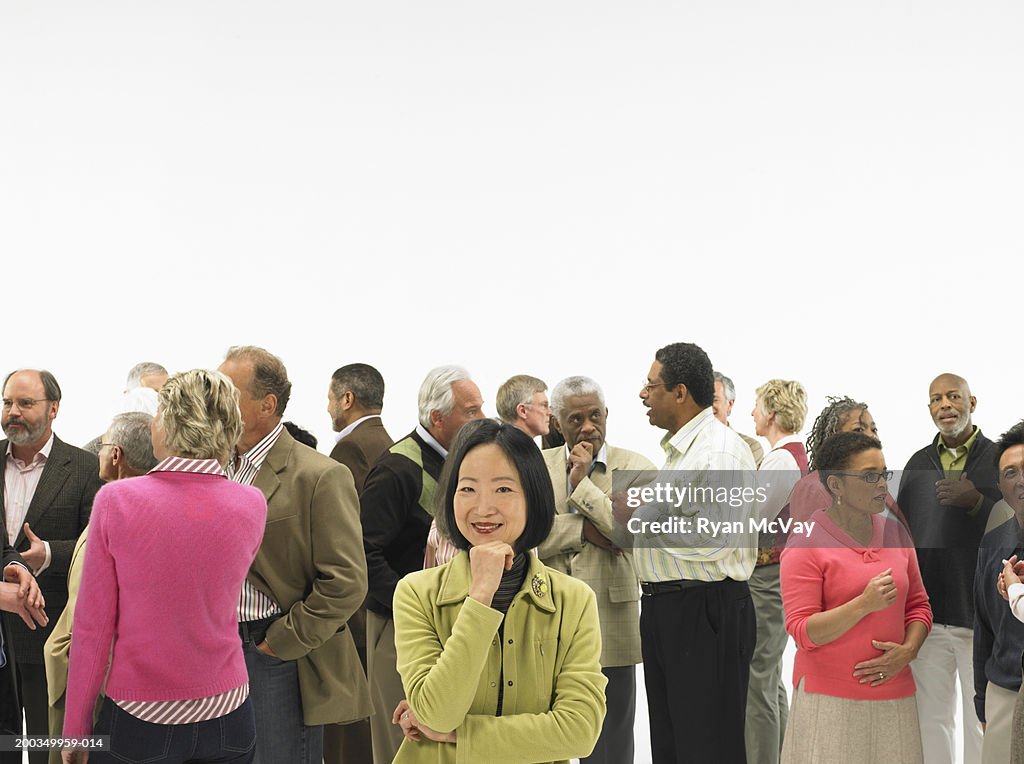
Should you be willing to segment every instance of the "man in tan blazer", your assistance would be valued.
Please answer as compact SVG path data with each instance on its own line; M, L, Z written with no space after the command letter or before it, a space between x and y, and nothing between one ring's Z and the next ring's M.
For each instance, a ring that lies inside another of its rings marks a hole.
M357 492L361 492L368 472L375 462L394 442L384 427L381 417L385 387L384 380L379 371L368 364L352 363L341 367L334 372L328 389L328 412L331 416L333 429L338 433L336 444L330 457L348 467L352 473ZM324 764L372 764L372 744L369 718L344 725L326 725L324 732ZM364 602L349 621L349 629L353 637L364 673L366 669L366 608Z
M639 622L639 584L627 555L615 542L625 532L612 517L613 472L620 470L653 471L656 466L640 454L606 445L604 438L608 412L600 386L590 378L575 376L556 384L551 396L556 426L566 440L564 446L542 451L554 489L556 515L553 530L537 551L545 564L588 583L597 596L602 638L602 670L608 679L606 691L607 711L602 732L593 752L584 762L605 764L634 761L635 665L641 661Z
M301 764L320 764L323 753L323 725L364 719L370 712L367 686L347 622L364 599L367 583L365 560L361 543L358 500L349 469L295 441L280 423L292 389L281 360L260 347L231 347L219 369L238 387L244 430L228 473L235 481L262 489L268 504L266 532L239 599L239 627L248 670L257 731L256 763L269 764L286 761Z
M73 550L68 576L68 601L43 649L49 705L49 733L51 737L62 738L64 715L64 703L75 607L81 582L88 530L88 526L81 534ZM157 461L153 453L151 434L152 416L143 412L133 412L115 415L110 427L98 442L99 478L107 482L143 475L155 466ZM53 747L49 752L49 764L61 764L61 750Z

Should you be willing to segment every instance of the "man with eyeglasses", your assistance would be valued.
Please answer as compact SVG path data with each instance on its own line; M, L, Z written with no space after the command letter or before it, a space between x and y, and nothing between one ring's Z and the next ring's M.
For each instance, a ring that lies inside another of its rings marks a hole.
M1024 625L1007 604L1008 594L1002 572L1005 561L1013 557L1024 560L1024 420L1010 428L996 443L1000 492L1013 515L984 537L979 551L974 590L976 617L974 632L974 701L977 714L983 725L982 764L1003 764L1011 759L1011 741L1014 735L1014 709L1022 681L1021 655L1024 651Z
M551 408L546 393L548 385L537 377L522 374L513 376L500 386L496 395L496 409L501 421L523 431L532 438L543 437L549 433Z
M900 481L897 503L907 518L917 549L923 581L929 595L934 619L932 629L914 664L916 694L925 760L931 764L952 764L956 759L954 745L956 682L959 677L963 717L963 762L975 764L981 760L982 731L973 704L974 672L973 667L974 579L979 547L993 505L1000 500L995 446L971 421L977 402L964 377L945 372L934 379L929 388L929 412L938 431L931 443L910 457Z
M50 626L31 630L19 619L5 616L5 633L15 649L15 672L28 735L46 736L48 731L48 700L42 646L67 603L67 575L75 542L88 523L94 497L101 484L97 457L58 439L51 427L60 406L61 389L50 371L27 369L10 372L3 383L2 427L8 438L0 442L5 457L1 511L9 541L36 576L47 605ZM48 757L46 751L29 752L31 764L44 764Z
M746 762L744 727L750 663L755 645L755 617L748 582L755 566L757 538L748 531L753 508L742 496L754 492L755 467L751 451L739 435L716 419L712 409L714 383L711 362L699 345L675 342L658 350L640 394L651 424L667 432L661 443L667 458L656 485L683 492L696 487L701 497L631 508L628 502L614 501L615 515L633 534L632 558L643 591L640 628L654 764L673 764L686 761ZM708 487L716 497L722 489L738 498L736 502L706 497ZM711 520L729 524L708 532L700 527ZM665 522L679 524L678 529L663 530ZM639 522L651 522L647 530L637 526Z
M600 736L591 755L581 759L581 764L615 764L634 761L634 733L636 684L635 665L641 661L639 622L639 584L628 555L623 552L625 529L615 523L612 510L613 475L630 470L630 485L641 479L640 471L655 471L655 467L644 455L606 444L605 437L608 411L601 387L589 377L575 376L560 381L551 392L556 427L565 437L565 445L542 451L553 487L556 513L551 532L538 548L538 556L550 567L586 582L597 596L602 639L601 667L608 680L605 692L607 709Z

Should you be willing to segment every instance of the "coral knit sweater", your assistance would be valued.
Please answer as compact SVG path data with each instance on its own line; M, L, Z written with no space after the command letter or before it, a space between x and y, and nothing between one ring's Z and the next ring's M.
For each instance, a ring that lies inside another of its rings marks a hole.
M260 490L233 483L222 475L154 471L144 476L108 484L99 491L94 502L70 654L64 735L75 737L91 734L93 709L111 658L105 694L115 700L162 701L202 698L232 690L249 682L237 627L237 608L242 583L261 543L268 508Z
M917 620L931 628L932 616L927 594L923 585L913 542L904 527L894 520L872 515L873 533L869 547L860 546L821 509L810 516L815 526L809 535L791 536L781 556L781 584L786 630L797 644L793 678L795 688L803 677L805 692L858 700L879 700L909 697L915 693L915 685L909 664L887 681L876 687L853 676L855 664L883 654L872 645L872 640L903 643L907 626ZM808 636L806 622L812 615L838 607L861 594L870 579L891 567L897 591L897 599L885 609L868 614L842 636L824 645L816 645Z

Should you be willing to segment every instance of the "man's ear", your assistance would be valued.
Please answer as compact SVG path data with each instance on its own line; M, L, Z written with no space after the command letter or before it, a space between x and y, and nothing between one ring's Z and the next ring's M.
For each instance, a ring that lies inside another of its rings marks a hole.
M517 419L522 420L526 420L526 412L527 406L523 403L518 403L515 410Z
M562 431L561 425L559 421L558 417L553 416L549 419L550 423L559 434L563 434Z
M677 403L681 404L685 403L690 396L687 388L684 384L680 383L675 386L675 396Z
M262 416L269 417L276 415L277 405L277 399L275 395L271 393L267 393L260 402L260 412Z

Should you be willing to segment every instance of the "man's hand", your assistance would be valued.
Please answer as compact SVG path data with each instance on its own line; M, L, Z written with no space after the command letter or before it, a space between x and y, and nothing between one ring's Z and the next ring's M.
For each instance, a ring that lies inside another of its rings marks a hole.
M583 518L583 537L589 543L611 552L620 553L621 551L613 542L603 535L589 518Z
M27 568L21 565L11 563L4 568L4 580L10 583L17 584L19 597L26 600L26 606L35 609L42 609L45 605L45 600L33 575Z
M584 478L588 476L594 459L593 446L590 442L585 441L581 441L574 446L569 455L570 470L569 473L569 483L574 490Z
M70 750L63 750L61 753L63 764L87 764L89 756L89 752L88 749L74 749Z
M611 495L612 507L612 513L616 522L624 527L627 526L628 522L632 517L635 510L627 505L628 498L626 492L616 492Z
M268 656L276 658L278 657L271 648L266 640L264 640L256 646L256 649L262 653Z
M944 479L936 482L936 495L941 505L973 509L981 495L971 480L963 472L958 479Z
M28 522L23 526L26 537L30 541L30 546L28 550L21 553L22 559L31 567L33 571L38 571L45 564L46 558L46 547L43 541L33 533Z
M19 594L18 583L0 583L0 609L9 612L19 615L29 629L35 630L37 622L40 626L47 626L48 619L43 608L30 606L27 599Z

